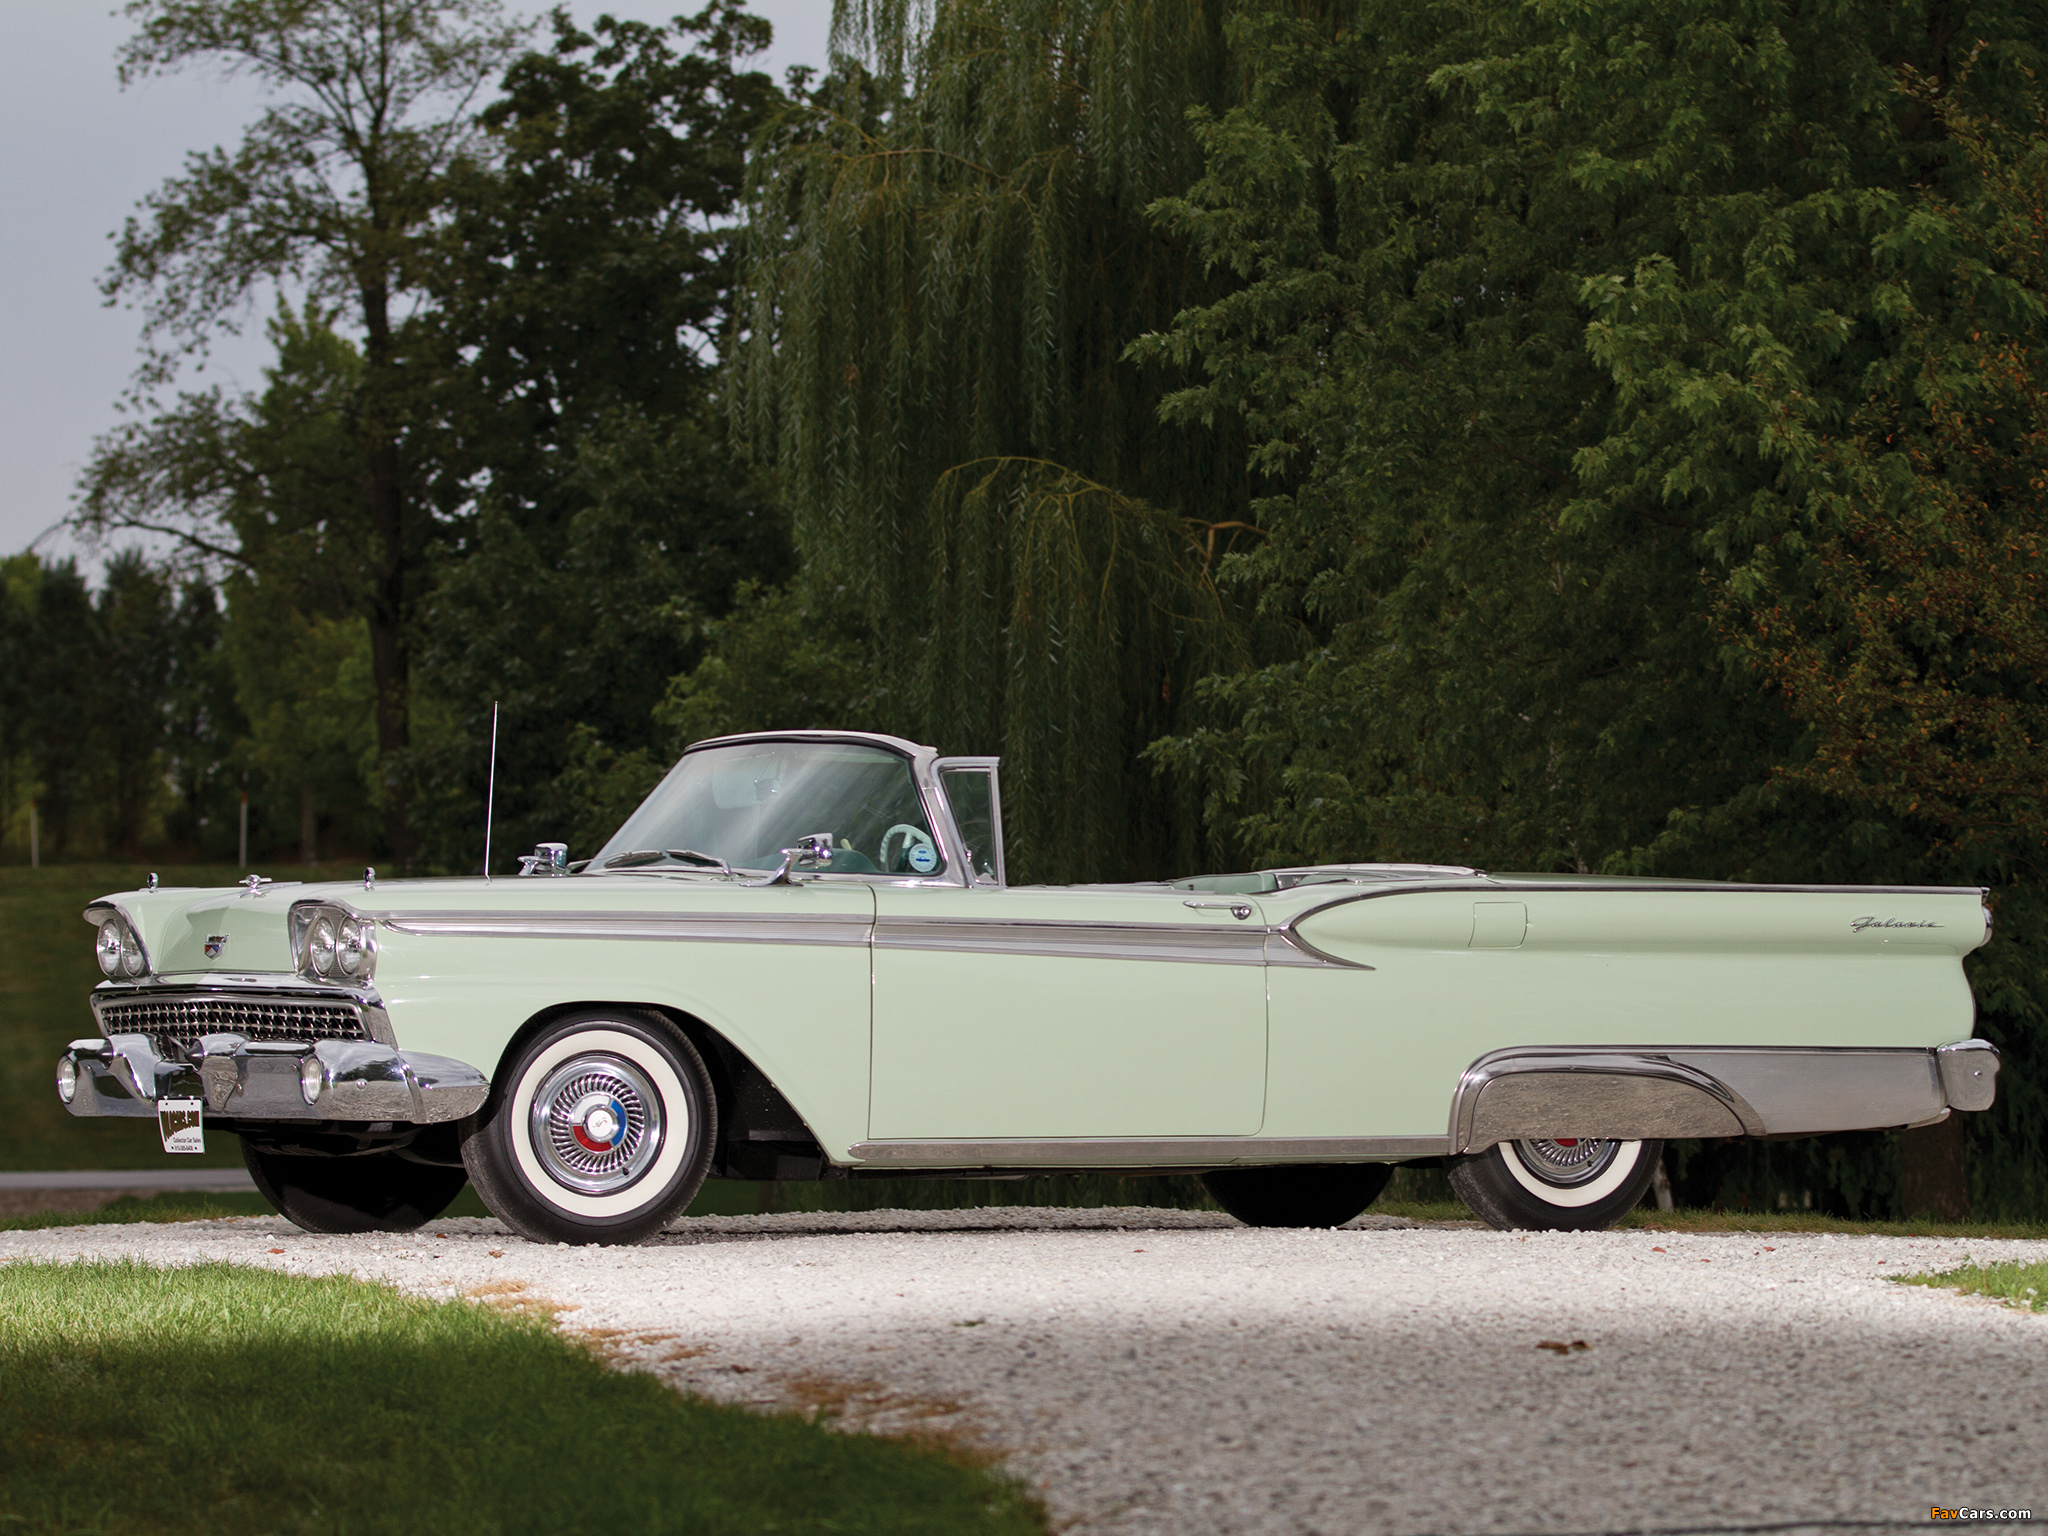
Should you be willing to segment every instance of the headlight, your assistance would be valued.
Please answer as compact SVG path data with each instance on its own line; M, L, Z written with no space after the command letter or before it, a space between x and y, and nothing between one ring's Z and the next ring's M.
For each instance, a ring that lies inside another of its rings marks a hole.
M310 980L332 982L367 982L373 974L376 954L375 921L336 903L308 901L294 905L290 914L296 970Z
M355 977L360 971L367 956L367 944L363 924L351 918L341 923L334 957L343 976Z
M147 968L147 961L138 937L122 918L109 916L100 926L95 941L96 958L104 974L111 978L133 978L142 976Z
M138 937L123 923L122 928L122 944L121 961L124 974L132 978L142 975L146 968L146 962Z
M334 924L330 918L322 916L315 919L309 931L307 941L307 956L313 972L320 977L331 977L336 971L336 937Z

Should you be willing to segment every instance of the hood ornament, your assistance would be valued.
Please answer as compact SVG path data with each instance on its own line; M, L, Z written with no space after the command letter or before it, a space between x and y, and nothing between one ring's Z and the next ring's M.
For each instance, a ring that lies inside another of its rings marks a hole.
M227 941L227 936L216 934L207 936L203 944L203 951L206 957L210 959L218 958L223 950Z

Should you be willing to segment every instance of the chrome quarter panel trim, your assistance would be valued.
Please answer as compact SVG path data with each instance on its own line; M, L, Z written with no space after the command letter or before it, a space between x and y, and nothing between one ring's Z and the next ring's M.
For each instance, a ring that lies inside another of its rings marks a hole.
M1349 960L1322 950L1293 929L1291 920L1269 930L1269 939L1265 946L1266 963L1270 965L1303 966L1326 969L1335 968L1373 972L1378 967L1362 962Z
M1489 1080L1471 1095L1468 1129L1462 1134L1464 1149L1523 1139L1595 1138L1630 1139L1719 1138L1745 1135L1743 1120L1710 1080L1703 1086L1660 1074L1595 1071L1532 1071L1510 1073Z
M1819 1049L1749 1047L1670 1050L1671 1059L1711 1074L1752 1105L1763 1120L1766 1135L1796 1135L1905 1126L1937 1119L1945 1108L1933 1051L1915 1048Z
M1453 1096L1450 1125L1457 1152L1465 1152L1523 1135L1665 1137L1718 1135L1791 1136L1927 1124L1946 1109L1933 1050L1911 1048L1689 1047L1524 1047L1489 1054L1466 1071ZM1542 1081L1511 1082L1524 1075Z
M1637 1049L1512 1049L1490 1053L1465 1071L1453 1096L1450 1135L1459 1153L1522 1137L1600 1136L1653 1137L1758 1135L1765 1131L1761 1116L1707 1072L1674 1062L1659 1051Z
M848 1156L860 1162L880 1166L1027 1168L1095 1168L1208 1167L1245 1163L1396 1161L1445 1155L1451 1150L1449 1137L1149 1138L868 1141L849 1147Z
M1713 1047L1667 1052L1672 1061L1710 1073L1756 1108L1766 1137L1811 1137L1832 1130L1876 1130L1933 1120L1947 1107L1931 1051L1915 1049L1836 1049L1832 1051L1803 1051L1797 1047Z
M399 932L424 936L823 945L860 947L869 944L873 918L859 914L819 913L795 918L772 914L696 912L692 913L450 912L410 914L378 913L378 922Z
M1243 965L1265 964L1266 929L1174 924L1138 924L888 916L877 919L874 935L876 949L919 950L940 952Z
M1937 1048L1935 1055L1940 1083L1948 1107L1964 1111L1981 1111L1990 1108L1995 1099L1996 1079L2001 1063L1999 1050L1990 1041L1975 1038Z

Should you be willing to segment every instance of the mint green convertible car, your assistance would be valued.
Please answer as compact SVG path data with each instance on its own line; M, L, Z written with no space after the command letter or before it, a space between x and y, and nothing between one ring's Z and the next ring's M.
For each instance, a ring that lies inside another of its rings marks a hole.
M257 1186L297 1225L319 1232L411 1229L445 1209L467 1180L507 1226L536 1241L632 1242L681 1214L706 1178L994 1177L1060 1170L1199 1173L1223 1207L1254 1225L1338 1225L1365 1209L1398 1164L1442 1165L1466 1203L1495 1227L1604 1228L1642 1199L1666 1137L1778 1137L1925 1124L1991 1104L1999 1056L1974 1027L1962 957L1990 937L1980 889L1788 886L1526 875L1422 865L1333 865L1130 885L1019 887L1005 883L998 765L876 735L790 730L696 744L594 858L573 866L559 843L521 861L526 878L287 884L116 893L87 908L106 981L90 995L97 1028L58 1061L57 1092L74 1115L155 1117L167 1151L198 1150L208 1128L237 1136Z

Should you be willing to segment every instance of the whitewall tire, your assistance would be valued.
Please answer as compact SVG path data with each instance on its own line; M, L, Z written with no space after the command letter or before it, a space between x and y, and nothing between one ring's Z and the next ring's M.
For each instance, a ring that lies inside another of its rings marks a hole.
M1498 1144L1482 1152L1452 1159L1446 1170L1455 1193L1483 1220L1497 1229L1601 1230L1610 1227L1640 1202L1653 1177L1663 1146L1658 1140L1533 1139Z
M464 1164L485 1205L511 1229L537 1242L632 1243L654 1234L685 1209L704 1179L717 1136L715 1095L702 1059L685 1036L665 1019L628 1010L591 1010L557 1018L523 1042L507 1063L463 1145Z

